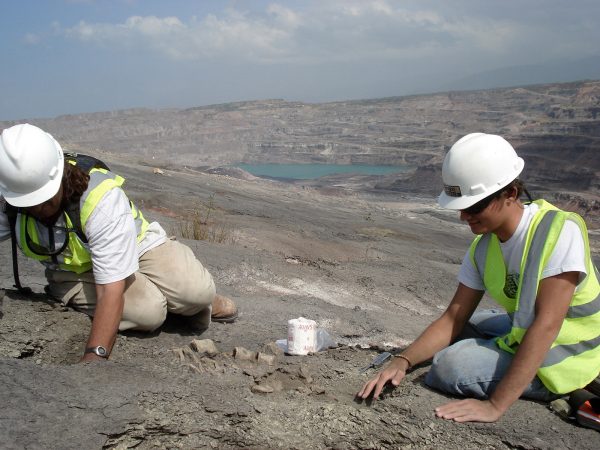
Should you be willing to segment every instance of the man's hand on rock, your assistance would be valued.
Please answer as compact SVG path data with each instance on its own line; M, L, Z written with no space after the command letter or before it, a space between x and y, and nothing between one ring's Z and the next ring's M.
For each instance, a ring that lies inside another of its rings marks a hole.
M357 398L366 399L373 391L373 399L377 399L385 386L389 381L394 387L399 385L402 380L406 375L406 371L408 367L407 363L404 359L396 358L386 368L381 371L373 378L364 384L361 390L357 394Z
M502 416L504 412L488 400L466 399L448 403L442 406L435 408L435 412L437 417L458 422L495 422Z

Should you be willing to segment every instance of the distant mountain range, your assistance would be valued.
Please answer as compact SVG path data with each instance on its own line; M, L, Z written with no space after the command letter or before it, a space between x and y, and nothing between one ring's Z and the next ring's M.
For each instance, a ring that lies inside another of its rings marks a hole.
M535 64L506 67L474 74L441 86L441 90L462 90L483 89L549 83L569 82L573 80L589 80L600 79L600 54L583 59L555 61L543 64Z

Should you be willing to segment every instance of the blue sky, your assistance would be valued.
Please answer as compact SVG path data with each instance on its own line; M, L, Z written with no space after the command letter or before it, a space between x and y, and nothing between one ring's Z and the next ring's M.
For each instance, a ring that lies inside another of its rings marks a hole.
M186 107L234 101L274 98L312 102L384 97L490 85L510 85L513 80L530 83L600 77L600 2L596 0L321 0L239 1L199 0L5 0L0 17L0 46L2 58L0 109L0 121L139 107Z

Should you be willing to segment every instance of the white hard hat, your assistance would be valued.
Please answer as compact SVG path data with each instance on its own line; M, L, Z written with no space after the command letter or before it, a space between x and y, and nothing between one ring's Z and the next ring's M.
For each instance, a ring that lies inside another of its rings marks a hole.
M64 158L62 148L52 136L39 128L29 124L19 124L6 129L2 133L0 137L0 192L8 203L17 207L25 207L38 205L53 197L59 191L64 167Z
M503 138L496 135L480 133L471 133L458 140L447 153L442 168L442 173L444 188L438 199L439 205L445 208L457 210L466 209L479 201L503 188L519 176L524 166L524 160L517 155L513 147Z

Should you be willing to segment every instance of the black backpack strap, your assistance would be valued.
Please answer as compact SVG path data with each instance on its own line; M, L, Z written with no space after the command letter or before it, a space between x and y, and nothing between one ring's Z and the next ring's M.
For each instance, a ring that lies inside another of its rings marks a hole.
M83 231L81 221L81 212L79 200L70 203L64 207L64 211L71 221L73 232L75 232L80 240L84 243L88 244L88 240Z
M11 244L12 255L13 275L15 286L20 293L27 295L31 294L32 292L31 288L22 286L19 279L18 262L17 242L16 233L16 222L18 211L19 209L7 203L5 205L5 213L8 218L10 230Z
M86 173L89 173L94 168L98 168L108 170L110 170L104 162L94 157L74 152L64 152L65 159L75 161L77 167ZM87 238L83 232L81 221L81 213L79 200L67 204L64 208L64 211L70 219L75 232L80 240L85 243L88 242Z
M64 156L66 160L71 160L76 162L77 167L78 167L87 174L94 168L98 168L108 170L110 170L106 164L102 161L94 157L87 155L80 154L75 152L64 152Z

